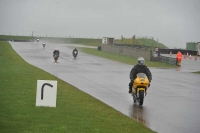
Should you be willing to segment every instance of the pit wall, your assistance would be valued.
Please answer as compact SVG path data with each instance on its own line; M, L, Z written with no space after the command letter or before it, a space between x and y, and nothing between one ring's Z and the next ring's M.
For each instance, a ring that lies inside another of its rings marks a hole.
M151 50L149 50L138 48L134 48L123 46L119 46L104 44L101 45L101 50L105 52L113 53L126 56L132 57L134 58L143 57L145 60L150 61L152 53Z

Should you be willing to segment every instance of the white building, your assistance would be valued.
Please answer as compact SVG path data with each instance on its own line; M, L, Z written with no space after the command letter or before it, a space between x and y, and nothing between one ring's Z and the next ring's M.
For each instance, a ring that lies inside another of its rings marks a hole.
M114 38L108 37L103 37L102 40L102 44L108 44L113 45L114 43Z

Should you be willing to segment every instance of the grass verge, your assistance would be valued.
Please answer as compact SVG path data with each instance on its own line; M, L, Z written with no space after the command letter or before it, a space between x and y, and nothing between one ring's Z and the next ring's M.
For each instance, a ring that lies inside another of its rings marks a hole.
M89 95L81 91L69 84L44 71L33 66L25 62L12 48L9 43L5 42L0 42L0 59L1 63L0 68L0 89L1 93L0 94L0 132L5 133L50 133L61 133L65 132L74 133L106 133L104 132L113 133L152 133L152 131L141 124L136 122L132 119L124 115L110 107L100 101L95 99ZM35 107L37 80L58 80L57 104L57 108L39 107Z
M199 74L200 74L200 71L194 73Z
M116 61L127 64L133 65L137 64L137 60L136 58L132 58L127 56L124 56L116 54L100 51L96 50L98 49L90 48L77 48L80 50L85 53L93 55L100 57L105 58ZM169 64L160 62L156 62L146 61L145 64L149 67L164 68L177 68L177 66L173 66Z

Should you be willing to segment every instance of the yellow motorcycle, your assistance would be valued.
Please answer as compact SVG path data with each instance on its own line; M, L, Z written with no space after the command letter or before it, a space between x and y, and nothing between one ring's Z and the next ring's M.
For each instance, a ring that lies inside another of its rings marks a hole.
M146 94L147 90L148 86L149 88L149 81L147 77L144 73L138 73L137 76L138 77L134 80L132 88L132 94L134 102L134 103L138 102L140 104L138 105L143 105L144 100L144 96L145 97L147 93Z

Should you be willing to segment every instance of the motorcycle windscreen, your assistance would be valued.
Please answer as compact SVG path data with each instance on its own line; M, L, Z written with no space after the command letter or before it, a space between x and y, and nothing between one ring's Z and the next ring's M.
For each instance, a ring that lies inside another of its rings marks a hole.
M143 78L147 77L146 74L142 73L138 73L137 75L139 78Z

